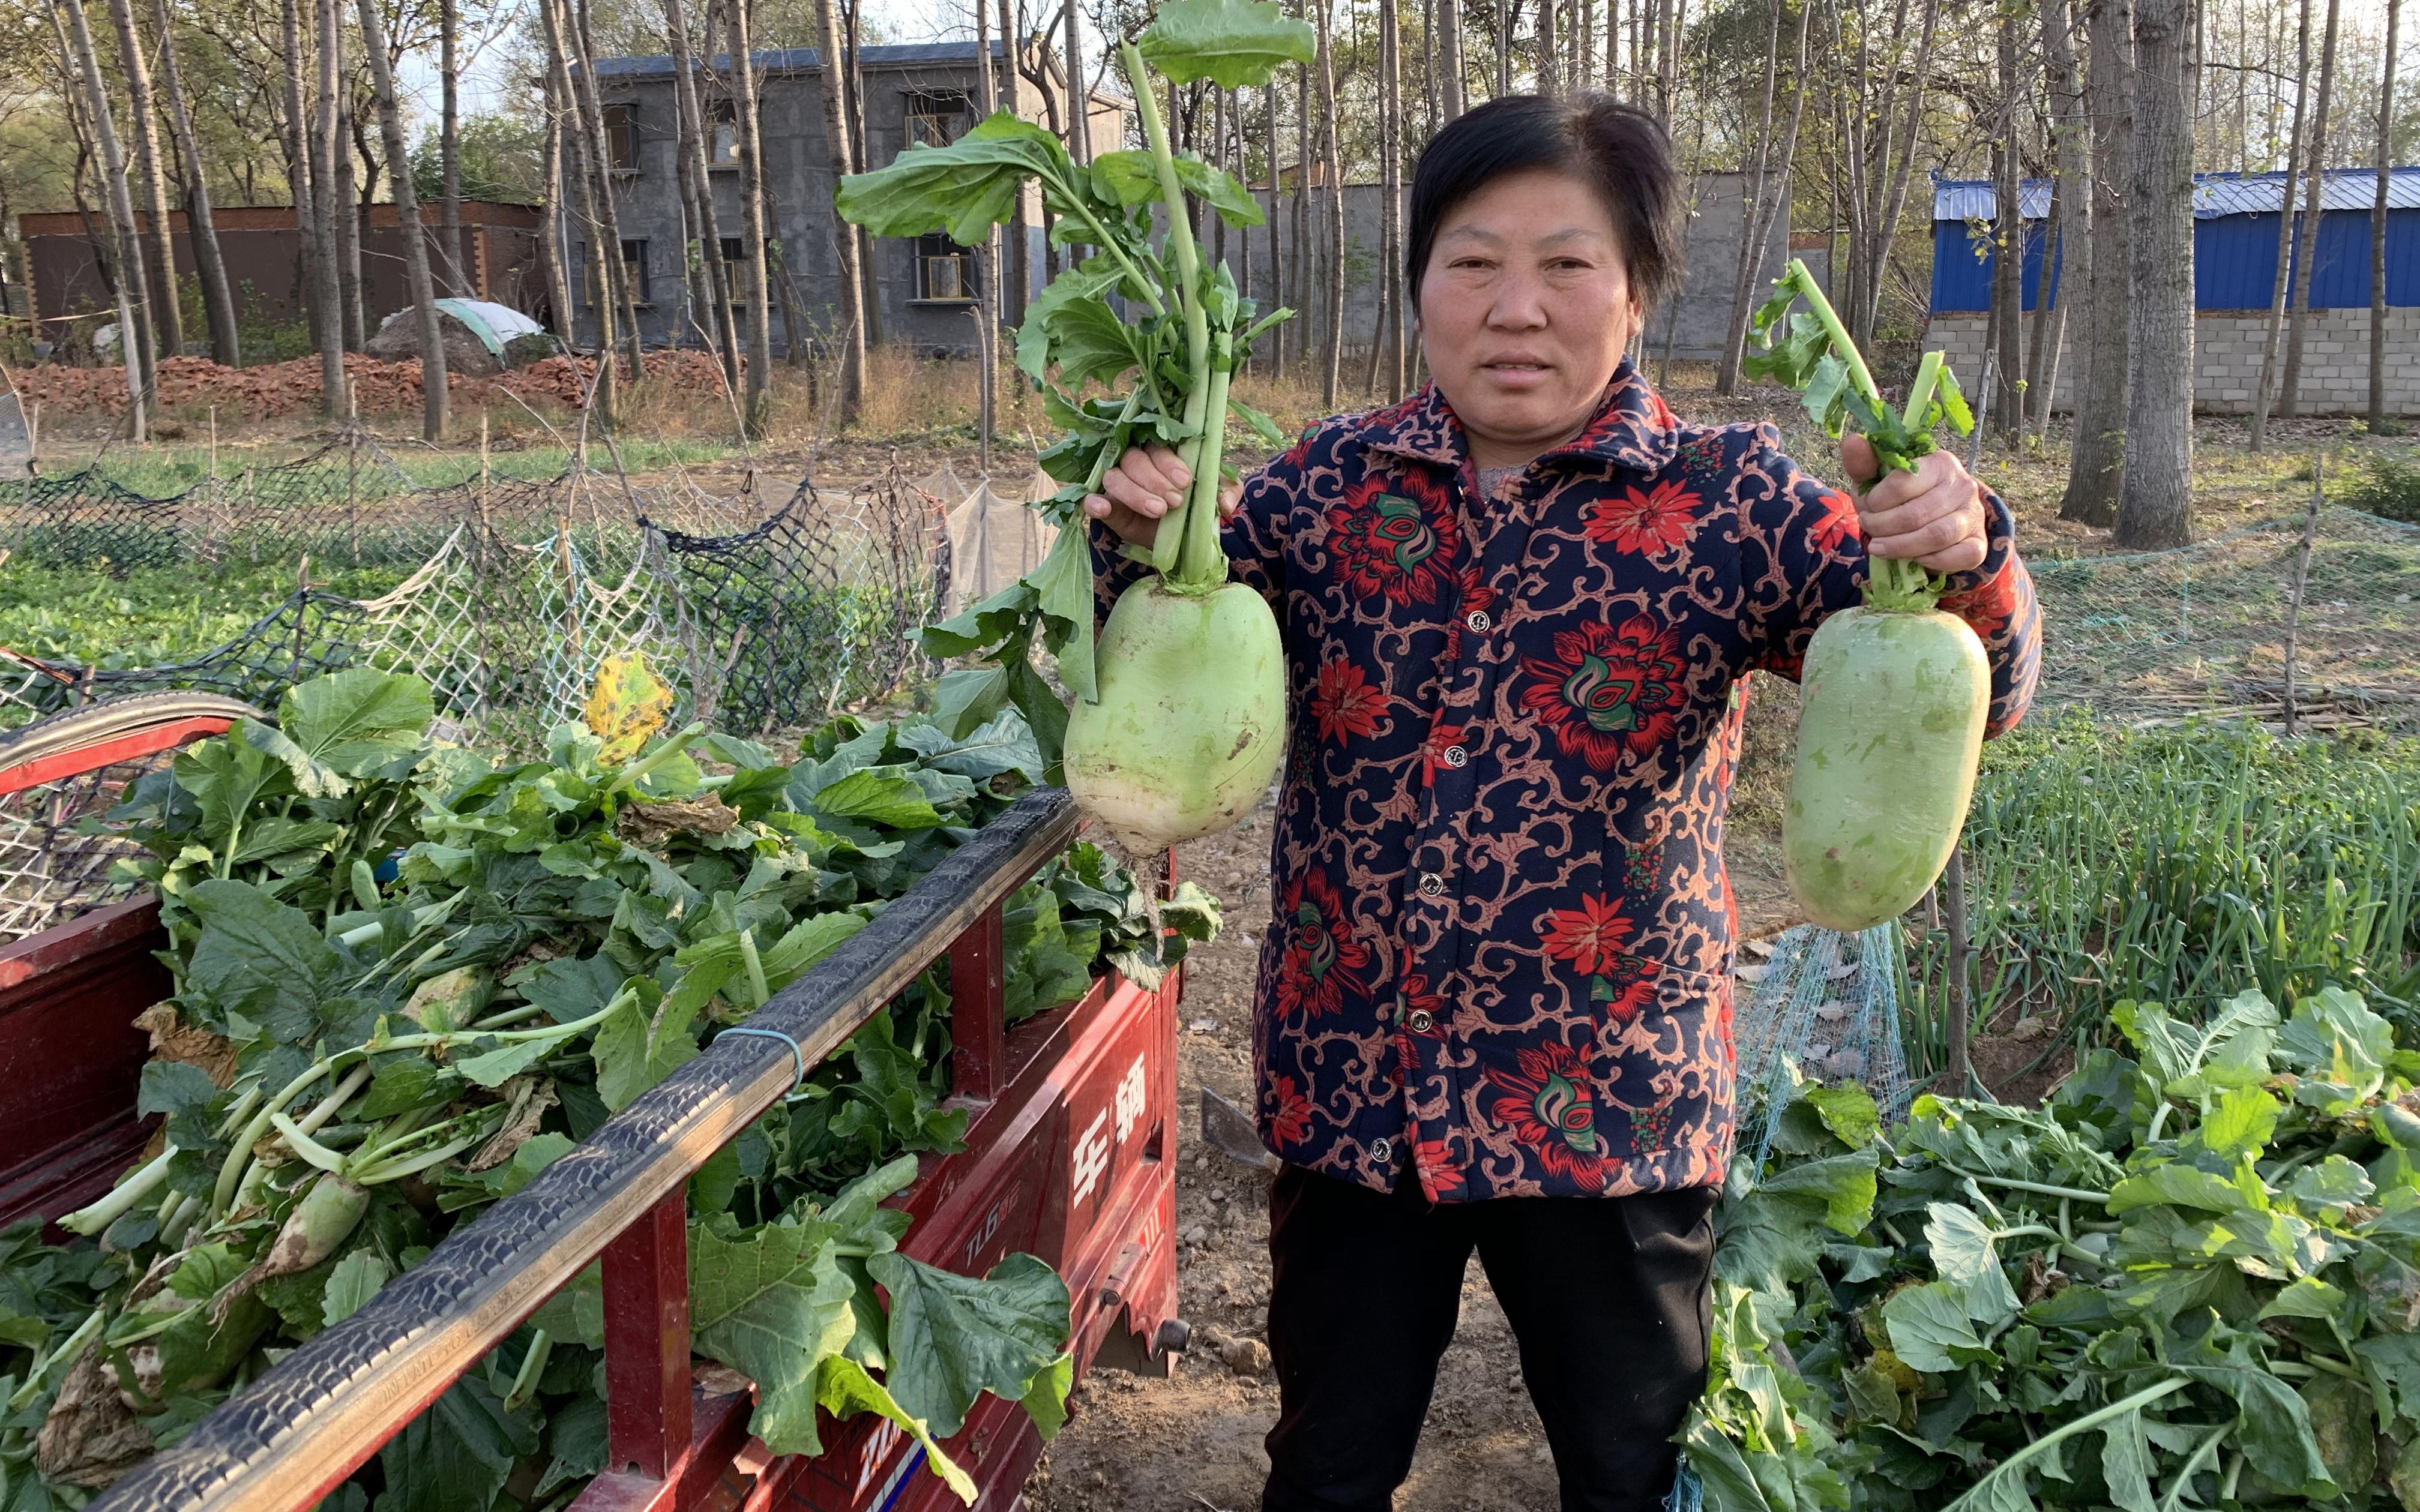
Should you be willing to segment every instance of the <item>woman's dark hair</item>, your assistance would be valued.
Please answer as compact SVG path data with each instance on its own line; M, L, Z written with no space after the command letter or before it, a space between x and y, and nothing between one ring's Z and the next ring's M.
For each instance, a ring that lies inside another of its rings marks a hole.
M1481 104L1442 128L1419 154L1411 187L1405 275L1414 305L1434 241L1448 213L1493 181L1509 174L1543 168L1566 173L1594 185L1617 232L1630 286L1644 309L1676 289L1682 274L1676 242L1679 188L1667 135L1653 117L1602 92L1589 91L1562 97L1508 96Z

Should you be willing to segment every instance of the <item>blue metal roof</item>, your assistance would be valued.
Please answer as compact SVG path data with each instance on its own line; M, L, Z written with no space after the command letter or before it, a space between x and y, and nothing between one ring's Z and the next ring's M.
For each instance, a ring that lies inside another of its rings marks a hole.
M908 67L958 63L970 65L976 54L972 39L915 44L867 45L859 51L861 67ZM598 78L672 76L675 60L668 54L600 58L595 63ZM817 48L758 50L751 54L754 69L769 72L818 70L822 65ZM711 62L716 71L727 71L730 61L728 54L718 54ZM1003 56L1003 42L992 38L989 44L992 56Z
M2287 177L2283 172L2241 175L2213 173L2195 175L2195 211L2197 220L2278 211ZM1939 222L1995 219L1995 192L1991 180L1934 180L1934 219ZM2378 197L2374 167L2329 169L2323 177L2322 209L2330 211L2372 209ZM2420 209L2420 166L2390 168L2387 205L2389 209ZM2019 201L2022 216L2028 221L2046 218L2051 195L2051 180L2038 178L2020 181ZM2305 190L2298 182L2296 196L2299 205Z

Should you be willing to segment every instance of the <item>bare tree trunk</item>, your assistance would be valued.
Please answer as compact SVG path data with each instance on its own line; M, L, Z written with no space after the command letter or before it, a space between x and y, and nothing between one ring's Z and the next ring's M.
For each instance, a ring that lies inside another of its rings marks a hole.
M592 144L599 210L607 233L605 264L625 328L626 354L632 381L644 379L642 338L637 309L637 294L621 257L618 213L613 194L614 182L596 75L587 0L565 0L565 23L578 69L575 96L584 134ZM761 260L763 249L760 243L755 253Z
M1494 97L1500 98L1512 93L1512 63L1515 50L1514 23L1516 0L1496 0L1497 57Z
M1270 188L1266 224L1271 309L1285 305L1284 260L1281 246L1279 207L1280 171L1277 73L1273 72L1264 94L1265 156ZM1276 380L1282 383L1286 370L1287 322L1280 322L1269 331L1270 372Z
M1326 178L1328 266L1322 373L1322 403L1330 412L1336 408L1342 378L1342 341L1346 286L1345 224L1338 132L1336 74L1329 0L1311 0L1316 15L1316 62L1319 77L1319 122L1323 174Z
M753 69L747 0L725 0L725 26L729 40L741 169L745 236L748 349L745 389L747 423L752 433L761 435L768 418L770 361L769 286L766 257L766 226L761 138L759 133L757 81Z
M1000 324L1002 300L998 278L1004 262L1000 254L999 227L988 228L983 245L975 251L978 336L973 354L977 372L978 404L977 443L979 475L989 478L992 427L994 424L996 371L988 357ZM973 0L977 91L975 102L979 120L988 118L997 109L996 81L991 62L985 0ZM730 0L737 7L748 0Z
M1890 189L1872 227L1869 264L1865 272L1860 323L1852 329L1861 347L1871 341L1891 246L1903 215L1917 152L1918 130L1924 111L1941 0L1924 0L1917 48L1905 95L1906 115L1890 176ZM1887 130L1890 117L1886 109L1877 141L1888 153ZM1873 179L1878 187L1887 166L1879 166Z
M1389 399L1402 398L1406 387L1405 300L1408 294L1403 267L1404 207L1403 203L1404 115L1399 18L1395 0L1379 0L1382 100L1381 142L1382 249L1378 274L1386 298L1383 340L1386 355L1381 369Z
M2327 154L2327 120L2331 103L2340 21L2340 0L2328 0L2317 91L2311 114L2304 213L2293 276L2293 292L2289 305L2287 347L2276 413L2288 418L2296 413L2319 229L2322 212Z
M683 0L662 0L667 34L675 64L677 127L677 165L691 226L700 243L696 263L704 287L699 300L707 337L723 369L726 382L736 388L740 375L729 273L725 267L708 163L709 129L701 94L697 60L692 53Z
M2394 115L2394 97L2398 52L2400 0L2387 0L2384 45L2384 65L2379 111L2379 131L2376 160L2376 195L2372 210L2370 258L2370 306L2366 424L2371 435L2387 434L2384 363L2387 334L2386 240Z
M127 179L127 165L115 128L106 89L79 0L54 0L68 23L67 35L83 90L85 113L101 158L101 168L116 263L116 281L120 304L120 346L130 390L124 434L135 440L147 439L148 415L155 404L157 375L150 330L141 239Z
M338 290L338 332L344 351L356 353L364 344L360 252L361 211L358 204L353 153L346 139L349 105L343 46L343 12L339 0L319 0L319 39L321 49L321 123L326 135L329 193L322 204L333 227Z
M1536 69L1537 92L1551 97L1561 92L1557 44L1556 0L1537 0Z
M168 107L168 118L190 187L188 194L189 235L194 253L213 360L225 367L241 365L238 319L217 235L204 169L180 76L166 0L152 0L152 21L160 39L161 83Z
M1311 85L1309 67L1298 64L1295 69L1295 177L1290 211L1292 249L1289 264L1294 270L1294 293L1288 303L1301 313L1299 348L1306 361L1317 361L1317 321L1311 306L1311 270L1312 257L1309 208L1312 178ZM1301 20L1309 0L1294 0L1293 13Z
M1761 262L1764 243L1758 235L1773 143L1772 131L1783 0L1771 0L1753 163L1743 162L1741 222L1742 235L1734 274L1731 306L1727 327L1725 346L1714 380L1714 393L1725 397L1735 393L1749 318L1753 279ZM1811 8L1810 2L1801 6L1801 21Z
M2279 201L2279 219L2269 315L2264 332L2261 364L2252 402L2249 450L2257 455L2265 449L2268 421L2273 408L2286 310L2290 294L2297 177L2303 168L2303 145L2306 116L2312 0L2301 0L2294 101L2285 175Z
M2055 401L2071 296L2075 285L2075 268L2088 259L2087 238L2074 235L2079 224L2089 227L2089 165L2085 135L2083 88L2073 44L2074 13L2071 0L2044 0L2041 16L2043 50L2051 98L2055 182L2050 229L2039 286L2036 345L2028 389L2035 438L2043 437Z
M392 191L419 333L425 402L423 440L433 443L443 440L449 416L448 382L440 316L425 231L422 225L378 0L358 0L357 11L390 170Z
M1573 65L1570 74L1574 89L1586 90L1594 87L1595 44L1595 0L1573 0L1574 8L1571 54Z
M851 158L861 172L872 168L866 142L867 125L860 39L862 0L839 0L844 9L845 54L842 81L846 89L846 117L852 136ZM869 348L880 347L884 339L884 314L881 306L879 271L875 254L875 239L862 227L851 226L848 232L858 240L858 256L862 279L866 339ZM1085 96L1083 109L1089 111L1089 93ZM1084 161L1091 162L1091 150L1088 146Z
M303 246L299 267L302 277L302 309L310 319L310 338L315 348L325 348L329 311L319 293L319 218L314 199L325 189L311 189L317 173L317 140L320 139L306 112L311 91L302 74L302 61L310 54L305 48L305 28L297 0L282 0L278 8L278 39L283 45L283 85L286 89L286 180L293 193L295 225Z
M1997 8L1995 45L2001 100L2000 121L1992 150L1995 175L1993 239L1994 255L1991 300L2000 382L1994 399L1993 427L2004 440L2013 444L2021 429L2024 401L2022 347L2023 270L2026 241L2016 131L2020 83L2017 65L2017 12L2009 6Z
M282 37L286 52L286 88L302 172L293 177L294 203L304 249L303 270L307 278L314 333L321 358L322 410L332 419L346 414L346 378L343 361L341 299L336 260L329 145L333 102L323 90L316 115L306 119L304 102L308 94L302 70L306 49L299 0L282 0ZM325 48L321 48L322 80L326 73Z
M147 218L146 249L152 264L147 271L151 299L155 350L161 357L181 356L183 334L178 276L163 166L156 128L157 109L151 87L147 57L135 26L131 0L108 0L108 8L120 53L120 66L130 100L130 119L144 216Z
M450 288L456 296L466 299L475 297L462 244L458 92L459 58L459 16L458 0L439 0L441 94L440 130L441 197L441 243Z
M1014 213L1004 234L1007 239L1004 300L1001 307L1001 321L1009 327L1022 326L1032 283L1032 249L1025 191L1020 188ZM1023 54L1023 39L1017 30L1013 0L998 0L1000 29L1003 53L1002 78L1005 85L1001 104L1013 114L1016 112L1017 65Z
M540 74L543 116L542 224L538 239L544 279L552 314L551 327L566 348L577 340L576 320L577 307L569 285L567 246L563 233L567 213L563 188L563 159L566 148L562 125L562 110L556 98L552 71Z
M2135 94L2131 206L2133 215L2127 460L2115 541L2130 548L2157 548L2187 544L2191 537L2191 480L2194 349L2193 88L2189 55L2194 43L2195 0L2137 0L2134 8Z
M620 407L615 354L614 270L618 265L619 244L609 244L608 226L598 207L599 176L595 159L601 146L586 131L571 73L564 35L569 19L559 0L539 0L538 8L549 54L551 90L557 116L572 145L574 188L587 243L582 290L595 313L598 366L592 403L599 419L609 429L617 424ZM566 330L577 339L576 305L566 316Z
M1435 0L1437 20L1435 32L1436 51L1435 64L1439 71L1440 114L1445 121L1456 119L1466 108L1461 0Z
M863 297L857 238L835 215L833 222L842 329L838 338L840 361L837 424L853 424L862 405L866 337ZM824 63L823 93L824 119L834 194L840 178L855 169L850 157L850 141L844 116L842 91L837 87L841 49L834 0L815 0L820 56Z
M2088 0L2087 109L2093 126L2087 344L2075 416L2069 478L2060 511L2061 517L2104 528L2115 522L2123 486L2131 365L2128 301L2133 273L2128 208L2132 195L2131 135L2133 46L2128 0Z
M1069 120L1069 150L1078 163L1090 163L1094 151L1090 140L1090 100L1083 63L1079 21L1080 13L1078 0L1064 0L1063 20L1066 68L1071 102Z

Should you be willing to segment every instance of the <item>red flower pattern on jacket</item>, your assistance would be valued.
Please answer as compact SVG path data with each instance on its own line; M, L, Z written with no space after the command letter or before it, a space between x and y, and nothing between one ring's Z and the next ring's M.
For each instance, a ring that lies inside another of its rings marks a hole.
M1388 703L1384 689L1370 686L1361 668L1341 658L1322 664L1311 702L1311 715L1323 740L1341 744L1347 736L1369 736L1375 733Z
M1609 544L1621 552L1656 556L1679 548L1685 541L1700 501L1681 481L1667 479L1646 488L1629 488L1618 497L1599 500L1588 506L1585 528L1590 539Z
M1786 456L1772 426L1683 424L1626 364L1580 434L1532 461L1505 499L1481 498L1460 422L1434 388L1385 410L1322 423L1249 481L1223 538L1234 577L1268 597L1281 618L1295 718L1271 840L1272 895L1254 1006L1253 1055L1262 1135L1290 1162L1383 1191L1414 1178L1433 1200L1629 1194L1720 1182L1734 1141L1730 892L1721 853L1722 816L1740 731L1732 694L1752 669L1792 675L1823 619L1861 600L1867 564L1852 502ZM1993 671L1991 728L2005 730L2027 706L2039 659L2039 613L2004 505L1988 496L1985 563L1952 579L1946 603L1982 635ZM1102 612L1144 570L1093 532Z
M1623 945L1635 927L1616 903L1597 895L1583 895L1578 908L1550 910L1540 922L1539 929L1546 953L1554 959L1570 963L1586 975L1604 974L1621 954Z
M1323 872L1308 871L1295 877L1286 889L1281 925L1288 931L1277 992L1279 1011L1289 1017L1315 1018L1339 1011L1348 993L1357 996L1369 992L1359 974L1369 962L1369 948L1354 938L1344 916L1342 901Z
M1298 1147L1309 1138L1313 1109L1310 1101L1291 1076L1278 1076L1272 1080L1266 1099L1268 1131L1276 1144L1283 1148Z
M1676 634L1644 614L1629 616L1618 626L1596 620L1553 635L1553 656L1524 658L1522 668L1532 681L1522 692L1522 705L1551 723L1562 752L1580 755L1597 771L1611 771L1625 755L1640 756L1673 738L1686 696L1687 670Z

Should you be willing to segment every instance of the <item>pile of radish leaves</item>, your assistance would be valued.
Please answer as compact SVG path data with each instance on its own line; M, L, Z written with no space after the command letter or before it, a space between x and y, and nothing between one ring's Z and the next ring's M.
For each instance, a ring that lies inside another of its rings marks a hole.
M2095 1049L2041 1109L1919 1097L1905 1123L1886 1132L1863 1088L1798 1087L1773 1115L1771 1149L1760 1170L1743 1154L1718 1207L1712 1381L1681 1436L1711 1512L2027 1512L2036 1505L2168 1512L2272 1504L2420 1508L2420 1056L2396 1048L2389 1025L2354 995L2330 987L2282 1014L2256 991L2237 996L2198 1025L2149 1002L2118 1005L2127 1051Z
M1146 144L1078 163L1047 129L1000 111L947 147L910 146L890 166L842 179L835 200L839 214L879 237L913 237L940 229L962 245L978 246L1013 215L1029 180L1037 186L1058 243L1087 250L1032 302L1016 341L1016 365L1042 392L1047 418L1064 434L1039 455L1044 471L1063 486L1037 507L1060 532L1047 559L1029 576L923 633L926 649L939 657L979 657L980 665L945 673L935 692L939 720L964 733L1013 702L1038 735L1047 764L1055 768L1066 717L1063 702L1030 660L1037 632L1068 692L1095 699L1094 566L1080 502L1129 447L1156 441L1180 450L1194 478L1187 500L1163 519L1154 548L1134 552L1173 581L1217 584L1227 577L1216 510L1228 414L1274 447L1285 439L1274 421L1230 393L1228 377L1248 360L1255 338L1293 312L1261 312L1222 262L1204 266L1195 241L1193 199L1237 230L1261 225L1264 214L1249 191L1218 167L1170 146L1153 72L1173 86L1206 82L1220 88L1264 85L1280 65L1312 61L1313 29L1267 0L1170 0L1137 39L1118 48ZM1167 235L1154 244L1154 210Z
M274 726L253 722L193 747L131 790L111 824L146 850L130 870L161 895L176 995L140 1020L154 1037L138 1108L163 1119L157 1155L67 1224L89 1238L52 1248L30 1220L0 1237L0 1509L75 1507L296 1345L351 1313L458 1225L506 1196L861 927L1041 776L1040 752L1013 710L959 737L925 720L834 720L784 763L765 746L690 727L657 735L670 696L639 665L611 663L585 721L554 730L542 761L497 761L430 740L431 693L418 680L358 669L292 688ZM981 1279L946 1274L897 1253L906 1217L878 1204L914 1178L918 1151L959 1149L966 1114L947 1106L948 984L937 967L868 1023L789 1103L755 1123L690 1182L694 1348L755 1383L754 1432L778 1453L814 1453L816 1411L881 1412L929 1447L933 1468L970 1501L971 1483L939 1449L984 1390L1022 1402L1047 1431L1063 1416L1069 1317L1066 1288L1040 1259L1015 1255ZM605 1460L601 1301L594 1266L402 1433L327 1504L373 1512L480 1512L566 1504ZM1217 928L1216 903L1194 887L1161 907L1162 935L1131 876L1078 844L1009 901L1011 1013L1029 1016L1081 995L1104 961L1147 982Z

